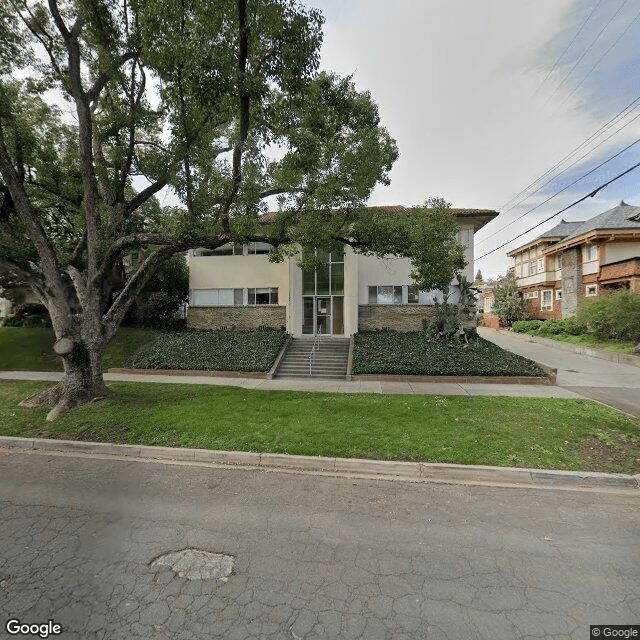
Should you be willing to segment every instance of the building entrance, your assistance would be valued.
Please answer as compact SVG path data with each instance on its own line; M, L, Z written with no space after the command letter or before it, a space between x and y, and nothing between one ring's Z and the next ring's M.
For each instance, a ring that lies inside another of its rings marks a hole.
M309 335L344 335L343 296L303 296L303 322L302 333Z

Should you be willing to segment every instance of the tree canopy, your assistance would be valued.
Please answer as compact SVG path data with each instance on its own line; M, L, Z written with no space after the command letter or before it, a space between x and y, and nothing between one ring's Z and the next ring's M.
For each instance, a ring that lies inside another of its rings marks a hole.
M464 262L453 238L455 224L441 201L431 212L421 208L409 217L381 216L364 207L375 185L386 184L398 153L395 141L381 124L377 106L367 91L358 91L352 79L318 70L323 18L317 10L304 8L294 0L81 0L0 0L0 284L26 283L49 310L57 338L76 345L63 354L66 378L55 393L43 400L70 405L73 388L79 401L102 388L101 356L134 299L161 264L174 255L194 247L216 248L229 242L264 241L273 245L272 261L294 253L297 247L352 245L356 250L412 257L416 282L426 288L446 286ZM155 196L170 188L178 197L181 206L162 207ZM277 198L277 214L263 218L272 199Z

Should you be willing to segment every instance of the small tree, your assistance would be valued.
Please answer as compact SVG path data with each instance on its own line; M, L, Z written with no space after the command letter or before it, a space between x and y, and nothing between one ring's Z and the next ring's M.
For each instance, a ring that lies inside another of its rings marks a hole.
M494 289L494 301L492 313L498 316L503 323L510 325L515 321L527 319L529 313L529 303L522 298L518 290L515 273L511 272L499 280Z
M482 274L480 269L478 269L478 270L475 277L474 283L477 284L483 284L484 282Z

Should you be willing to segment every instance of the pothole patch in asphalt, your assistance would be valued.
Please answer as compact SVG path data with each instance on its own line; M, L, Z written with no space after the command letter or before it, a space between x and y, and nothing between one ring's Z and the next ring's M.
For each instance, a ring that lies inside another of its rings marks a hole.
M149 567L168 566L180 577L190 580L200 580L217 579L224 582L228 581L228 576L232 574L234 563L234 557L229 555L191 548L170 552L160 555L150 563Z

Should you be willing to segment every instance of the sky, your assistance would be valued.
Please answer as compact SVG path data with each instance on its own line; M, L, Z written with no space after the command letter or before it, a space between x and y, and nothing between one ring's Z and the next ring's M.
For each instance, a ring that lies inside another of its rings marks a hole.
M325 17L321 68L352 76L358 90L369 90L379 108L382 123L396 140L401 154L391 173L391 185L377 187L368 204L417 205L434 196L444 197L453 207L494 209L501 215L476 234L475 265L486 279L504 274L511 263L505 252L528 242L562 220L585 220L611 208L621 201L640 206L640 167L581 203L518 238L514 238L640 162L640 141L614 159L609 159L640 138L640 60L636 43L640 42L640 4L635 0L393 0L303 0L303 4L320 9Z

